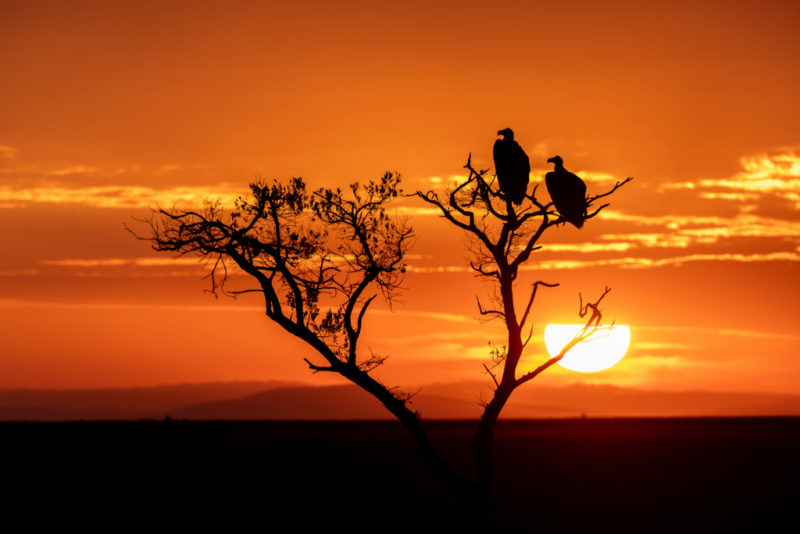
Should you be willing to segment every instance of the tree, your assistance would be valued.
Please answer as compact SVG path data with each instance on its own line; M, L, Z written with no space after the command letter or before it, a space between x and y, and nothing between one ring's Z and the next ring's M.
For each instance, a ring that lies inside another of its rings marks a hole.
M584 303L580 297L579 316L586 320L585 325L559 353L530 372L517 377L517 367L525 349L532 337L533 326L525 336L525 330L539 287L557 287L558 283L534 282L521 315L517 313L515 287L520 268L540 246L538 242L546 230L563 223L567 220L555 211L553 203L542 203L536 196L538 183L517 208L494 181L486 181L487 170L476 170L471 164L471 154L465 166L469 173L467 180L456 186L443 201L435 191L417 192L418 197L437 208L448 222L463 230L469 238L473 256L470 266L477 276L492 280L496 290L494 298L496 307L485 309L477 299L478 311L482 316L502 319L507 331L507 344L491 349L492 366L483 365L485 372L491 377L494 387L491 399L485 404L473 438L473 449L476 469L471 498L473 524L478 532L488 528L489 508L493 471L491 448L494 426L503 408L514 391L559 361L577 344L595 335L601 327L602 314L599 305L611 289L606 288L596 300ZM586 198L587 220L596 217L608 204L596 206L597 201L610 195L633 178L628 178L615 184L609 191Z
M508 348L494 350L494 364L504 366L500 378L486 366L496 385L493 397L485 406L473 440L477 470L474 482L458 474L434 449L417 413L409 407L410 396L385 385L369 374L386 359L377 355L362 356L358 343L366 313L379 292L390 304L401 285L406 266L403 260L415 236L406 221L387 214L389 203L401 194L399 177L389 173L364 185L352 183L348 194L340 189L322 188L310 193L301 179L295 177L287 184L260 180L250 185L250 196L238 199L232 211L227 212L217 203L207 203L202 210L159 209L147 221L150 235L139 237L150 242L154 250L199 256L210 262L211 291L232 294L255 292L262 293L267 317L309 345L324 362L305 361L313 372L335 372L374 396L404 425L416 443L420 457L461 502L469 515L470 530L481 531L487 529L492 470L490 446L493 426L513 390L545 370L599 327L602 315L598 307L606 292L598 300L581 305L581 316L589 315L585 327L557 356L521 378L514 375L525 344L521 337L538 287L555 285L536 281L523 316L518 321L514 307L514 283L520 265L528 259L544 231L562 221L553 213L551 204L540 204L533 191L516 211L499 190L467 162L470 178L450 193L446 203L433 192L415 195L440 209L445 219L468 232L476 241L473 269L481 276L493 278L500 287L500 309L480 309L480 314L504 318L508 330ZM258 283L256 288L234 291L226 289L229 271L234 265ZM590 205L623 185L619 182L610 192L587 199ZM605 205L588 215L593 218Z
M146 221L150 229L149 235L135 237L150 241L154 250L199 256L210 263L211 291L232 294L262 292L267 317L311 347L325 362L320 364L305 359L311 371L337 373L377 398L410 432L424 461L448 487L461 497L469 492L468 486L434 450L416 412L408 408L410 396L384 385L369 374L386 359L376 355L362 357L358 346L365 314L379 292L390 303L400 287L405 270L404 257L415 235L406 221L393 218L386 213L389 202L401 193L399 176L387 173L381 179L365 184L352 183L348 195L340 189L322 188L310 193L301 178L294 178L288 184L260 181L250 184L250 197L237 199L233 211L228 213L217 203L207 203L202 210L159 209ZM258 288L229 292L225 286L231 266L236 266L257 281Z

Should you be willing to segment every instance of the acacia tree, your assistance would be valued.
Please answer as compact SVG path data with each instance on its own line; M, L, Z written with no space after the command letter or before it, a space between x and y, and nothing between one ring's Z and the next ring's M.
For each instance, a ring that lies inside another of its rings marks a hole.
M421 458L451 490L465 500L471 488L434 450L416 412L409 408L409 396L383 384L369 374L386 359L375 355L363 356L359 346L365 314L378 293L390 302L400 288L405 271L404 257L415 235L407 222L387 215L388 204L401 193L399 176L387 173L380 180L351 185L349 193L338 189L322 188L310 193L300 177L287 183L260 181L250 184L250 196L237 199L233 211L227 212L217 203L207 203L202 210L158 209L147 221L150 235L135 237L150 241L154 250L201 257L210 264L211 291L232 294L258 292L263 294L266 317L305 342L324 362L304 358L311 371L337 373L377 398L408 430L416 443ZM229 272L233 265L255 280L258 287L236 291L226 289Z
M440 209L443 216L475 238L475 257L471 265L478 275L492 278L499 286L498 309L479 309L480 314L504 318L508 331L508 347L493 351L495 365L503 364L500 376L487 366L496 386L491 400L485 406L473 440L476 463L475 477L462 477L434 450L417 412L410 408L409 396L383 384L370 373L386 359L375 355L364 356L358 345L367 309L379 293L390 302L400 288L405 271L404 257L415 234L405 220L393 218L386 212L390 202L401 194L399 177L390 173L365 185L351 184L349 192L324 187L310 193L301 179L295 178L287 183L258 181L250 185L250 196L239 198L230 212L216 203L207 203L202 210L159 209L147 220L149 235L136 237L149 241L155 250L202 257L210 264L211 291L232 294L255 292L263 294L266 316L312 348L317 357L304 359L312 371L337 373L377 398L409 431L424 462L457 497L467 512L470 531L487 530L492 473L491 444L493 426L512 391L561 359L568 350L597 331L602 317L599 306L608 289L597 300L581 305L580 315L587 318L586 325L558 355L524 376L516 376L516 368L527 342L521 339L538 287L556 285L536 281L521 318L517 319L514 304L514 284L520 266L529 259L544 231L562 221L550 205L537 201L535 188L517 211L486 175L486 171L475 171L468 160L469 178L442 201L434 191L415 195ZM226 287L230 270L234 265L258 284L255 288L233 291ZM589 206L616 190L624 181L606 193L586 199ZM588 215L591 219L606 206L600 206Z

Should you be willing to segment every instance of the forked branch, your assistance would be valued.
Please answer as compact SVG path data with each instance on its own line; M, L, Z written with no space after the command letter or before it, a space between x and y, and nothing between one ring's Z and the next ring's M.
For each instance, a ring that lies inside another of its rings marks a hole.
M590 310L591 314L583 327L561 350L558 355L553 357L535 369L521 376L516 382L516 387L534 378L553 365L563 359L566 354L579 343L586 341L598 331L602 317L602 313L599 306L602 301L611 289L606 287L604 291L599 298L592 302L583 303L582 298L580 300L580 304L579 315L584 318Z

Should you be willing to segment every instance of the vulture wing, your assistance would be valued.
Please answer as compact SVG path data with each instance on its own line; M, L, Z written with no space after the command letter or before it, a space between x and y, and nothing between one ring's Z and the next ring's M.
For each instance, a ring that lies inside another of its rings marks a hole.
M495 141L493 149L493 156L495 165L495 169L500 189L504 194L508 195L511 183L512 167L511 163L512 159L509 153L509 142L499 139Z
M514 203L518 205L524 200L529 180L530 168L530 163L529 158L522 148L516 141L512 141L513 145L514 173L514 178L512 182L512 190L509 195Z
M565 170L548 172L545 177L546 186L556 209L563 218L578 228L581 228L587 213L586 200L586 185L579 177Z
M517 204L521 204L525 196L529 179L530 165L528 156L516 141L507 139L498 139L494 145L493 153L496 173L501 191L512 201Z

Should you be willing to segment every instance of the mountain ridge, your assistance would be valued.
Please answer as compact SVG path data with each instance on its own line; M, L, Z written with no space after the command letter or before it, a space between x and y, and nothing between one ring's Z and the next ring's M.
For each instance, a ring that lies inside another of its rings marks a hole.
M217 382L167 385L148 387L63 390L1 389L0 394L0 421L17 421L122 420L174 418L198 420L335 420L392 419L391 415L377 400L353 385L315 385L277 380L273 381ZM517 390L503 411L503 418L626 417L744 416L800 416L800 395L789 394L643 390L609 385L574 384L567 386L538 386ZM472 419L480 416L479 396L489 392L485 383L475 382L437 383L422 387L411 399L410 407L426 419Z

